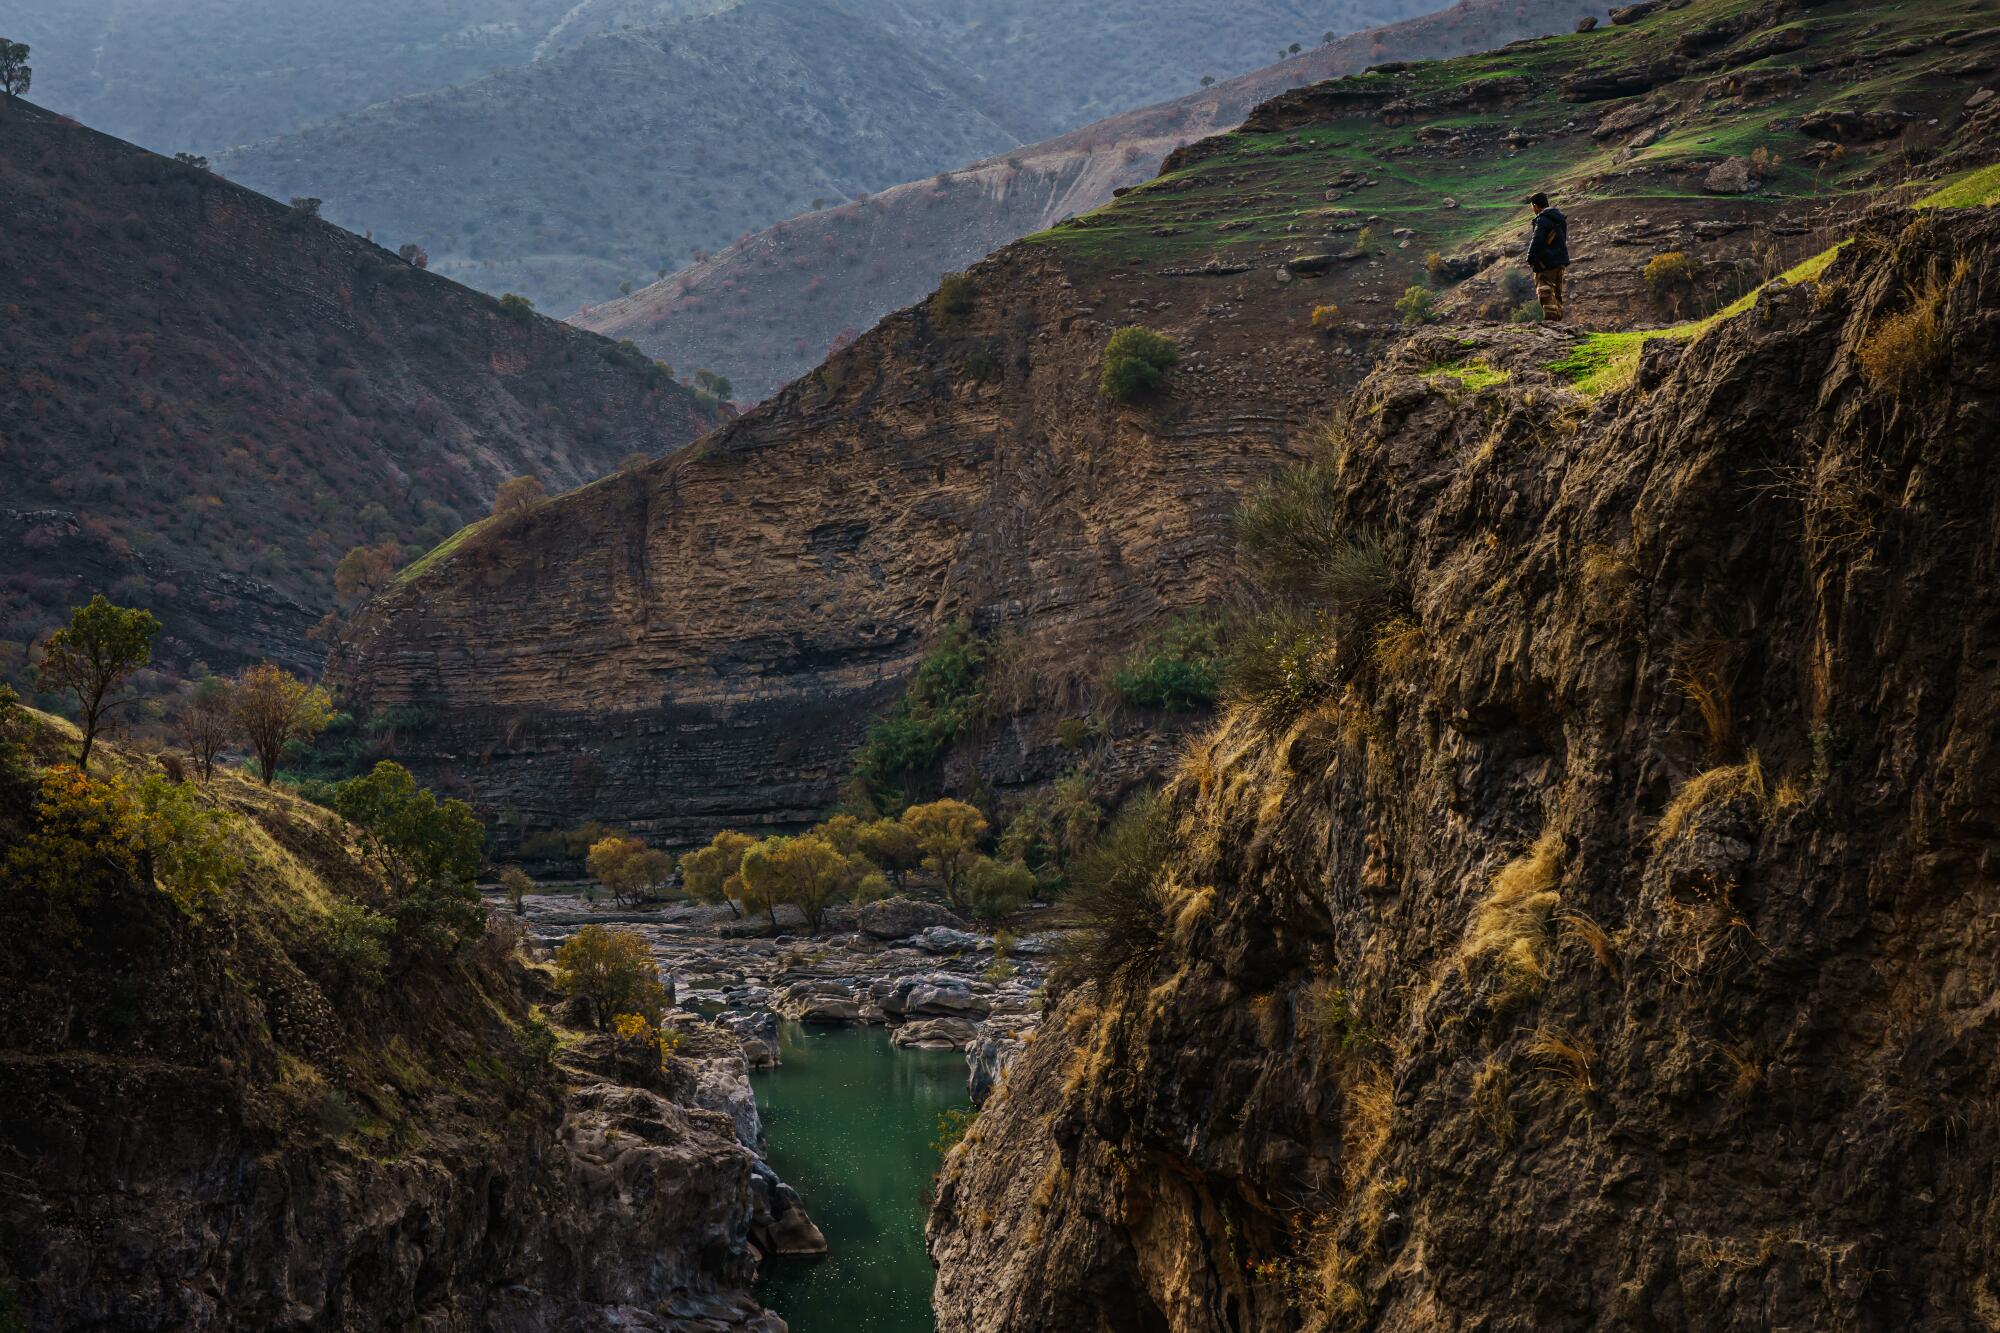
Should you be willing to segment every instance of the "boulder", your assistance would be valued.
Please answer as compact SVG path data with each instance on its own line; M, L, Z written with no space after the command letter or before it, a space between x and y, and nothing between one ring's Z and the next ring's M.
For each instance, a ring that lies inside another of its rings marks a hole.
M978 1034L978 1026L968 1019L953 1017L922 1018L895 1027L891 1035L892 1044L898 1047L916 1049L967 1049Z
M930 1016L985 1016L991 1008L990 997L974 992L968 984L960 982L943 984L919 984L909 991L903 1002L903 1013L909 1017Z
M752 1238L766 1255L816 1255L826 1253L828 1248L824 1235L807 1213L796 1190L784 1183L762 1159L753 1162L751 1185L753 1197Z
M902 896L897 896L862 905L858 910L856 924L862 933L878 940L902 940L934 926L956 927L962 924L960 919L943 905Z
M777 1026L776 1016L768 1012L724 1013L716 1019L717 1025L734 1034L741 1045L746 1065L752 1070L771 1068L779 1065Z
M1665 98L1649 97L1607 113L1591 132L1593 137L1601 139L1621 135L1640 128L1657 120L1673 105Z
M1759 183L1748 158L1731 157L1710 169L1703 179L1702 187L1706 192L1714 194L1742 194L1755 190Z
M1579 33L1587 33L1593 31L1597 26L1598 21L1595 16L1586 16L1578 21L1575 31Z
M934 925L918 933L906 942L911 946L930 953L939 954L976 951L986 946L986 941L980 937L971 933L941 925Z
M793 1020L804 1023L853 1023L863 1021L861 1002L852 988L843 982L814 979L792 983L779 993L776 1011Z

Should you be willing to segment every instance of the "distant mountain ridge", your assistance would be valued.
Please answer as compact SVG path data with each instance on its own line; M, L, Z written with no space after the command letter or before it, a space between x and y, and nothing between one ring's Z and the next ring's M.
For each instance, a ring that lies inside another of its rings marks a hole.
M528 62L505 65L459 85L396 98L278 137L216 151L218 169L276 196L321 196L329 219L394 240L425 244L439 270L491 292L520 291L547 308L565 311L650 279L791 214L987 158L1225 75L1362 25L1421 12L1432 0L1260 0L1229 7L1212 0L1118 1L1054 15L1048 0L844 0L839 5L805 0L585 0L552 23Z
M219 669L262 657L310 668L324 650L306 634L334 604L331 571L350 547L395 539L412 556L487 512L501 480L530 472L556 491L605 475L632 455L668 452L707 430L712 417L693 394L631 351L421 271L378 246L221 179L16 102L0 122L0 476L0 676L19 676L29 644L95 591L153 609L172 631L159 656L172 669L200 660Z

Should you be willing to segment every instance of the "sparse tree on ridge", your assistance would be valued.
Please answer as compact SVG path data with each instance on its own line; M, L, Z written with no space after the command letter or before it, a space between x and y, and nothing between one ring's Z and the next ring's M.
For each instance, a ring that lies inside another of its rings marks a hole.
M341 559L334 572L335 593L344 601L351 603L364 601L390 584L401 561L401 547L392 537L372 546L358 546L351 549Z
M74 610L68 624L49 636L36 671L38 686L47 691L73 691L78 697L83 738L77 768L86 773L94 741L105 717L137 697L117 693L120 684L151 661L152 641L162 626L150 612L114 605L99 593L85 606Z
M264 664L246 669L237 679L234 690L235 717L256 755L263 784L271 785L286 742L311 740L330 723L333 711L330 697L325 690L307 683L274 665Z
M33 70L27 63L30 52L30 45L0 38L0 90L5 92L9 104L31 88Z
M516 476L503 482L496 492L492 512L495 518L505 518L526 512L546 499L546 491L541 481L532 475Z
M180 707L177 719L178 733L204 783L212 779L215 756L228 741L234 724L234 704L232 687L226 680L210 675L195 683Z

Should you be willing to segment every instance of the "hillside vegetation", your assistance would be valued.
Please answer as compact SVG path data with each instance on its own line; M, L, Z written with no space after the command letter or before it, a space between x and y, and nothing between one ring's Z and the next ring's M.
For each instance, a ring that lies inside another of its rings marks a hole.
M98 747L88 777L76 772L73 728L0 701L0 1116L0 1309L19 1327L623 1327L641 1310L661 1328L676 1313L751 1333L775 1329L745 1292L755 1272L753 1159L727 1115L696 1108L686 1068L629 1066L606 1040L555 1023L549 977L520 958L518 934L485 918L463 855L412 844L394 817L364 827L223 768L205 783L139 752Z
M602 475L634 455L664 453L702 433L712 418L696 397L629 348L496 303L296 209L20 103L7 109L0 153L0 457L7 477L0 526L0 676L19 677L27 645L95 591L151 608L176 629L159 656L180 671L198 659L219 670L261 657L309 668L324 650L305 635L335 603L334 568L349 549L389 541L418 552L486 513L505 478L531 473L556 490Z

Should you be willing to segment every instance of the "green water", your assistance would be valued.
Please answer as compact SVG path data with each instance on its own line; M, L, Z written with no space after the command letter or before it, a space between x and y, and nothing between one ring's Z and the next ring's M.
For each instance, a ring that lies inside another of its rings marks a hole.
M758 1298L787 1320L793 1333L935 1333L930 1301L933 1273L923 1243L924 1193L939 1162L932 1147L938 1116L944 1109L968 1105L965 1058L960 1052L897 1050L880 1027L806 1027L786 1022L780 1028L781 1067L753 1074L772 1168L796 1189L829 1242L829 1253L820 1259L771 1259Z

